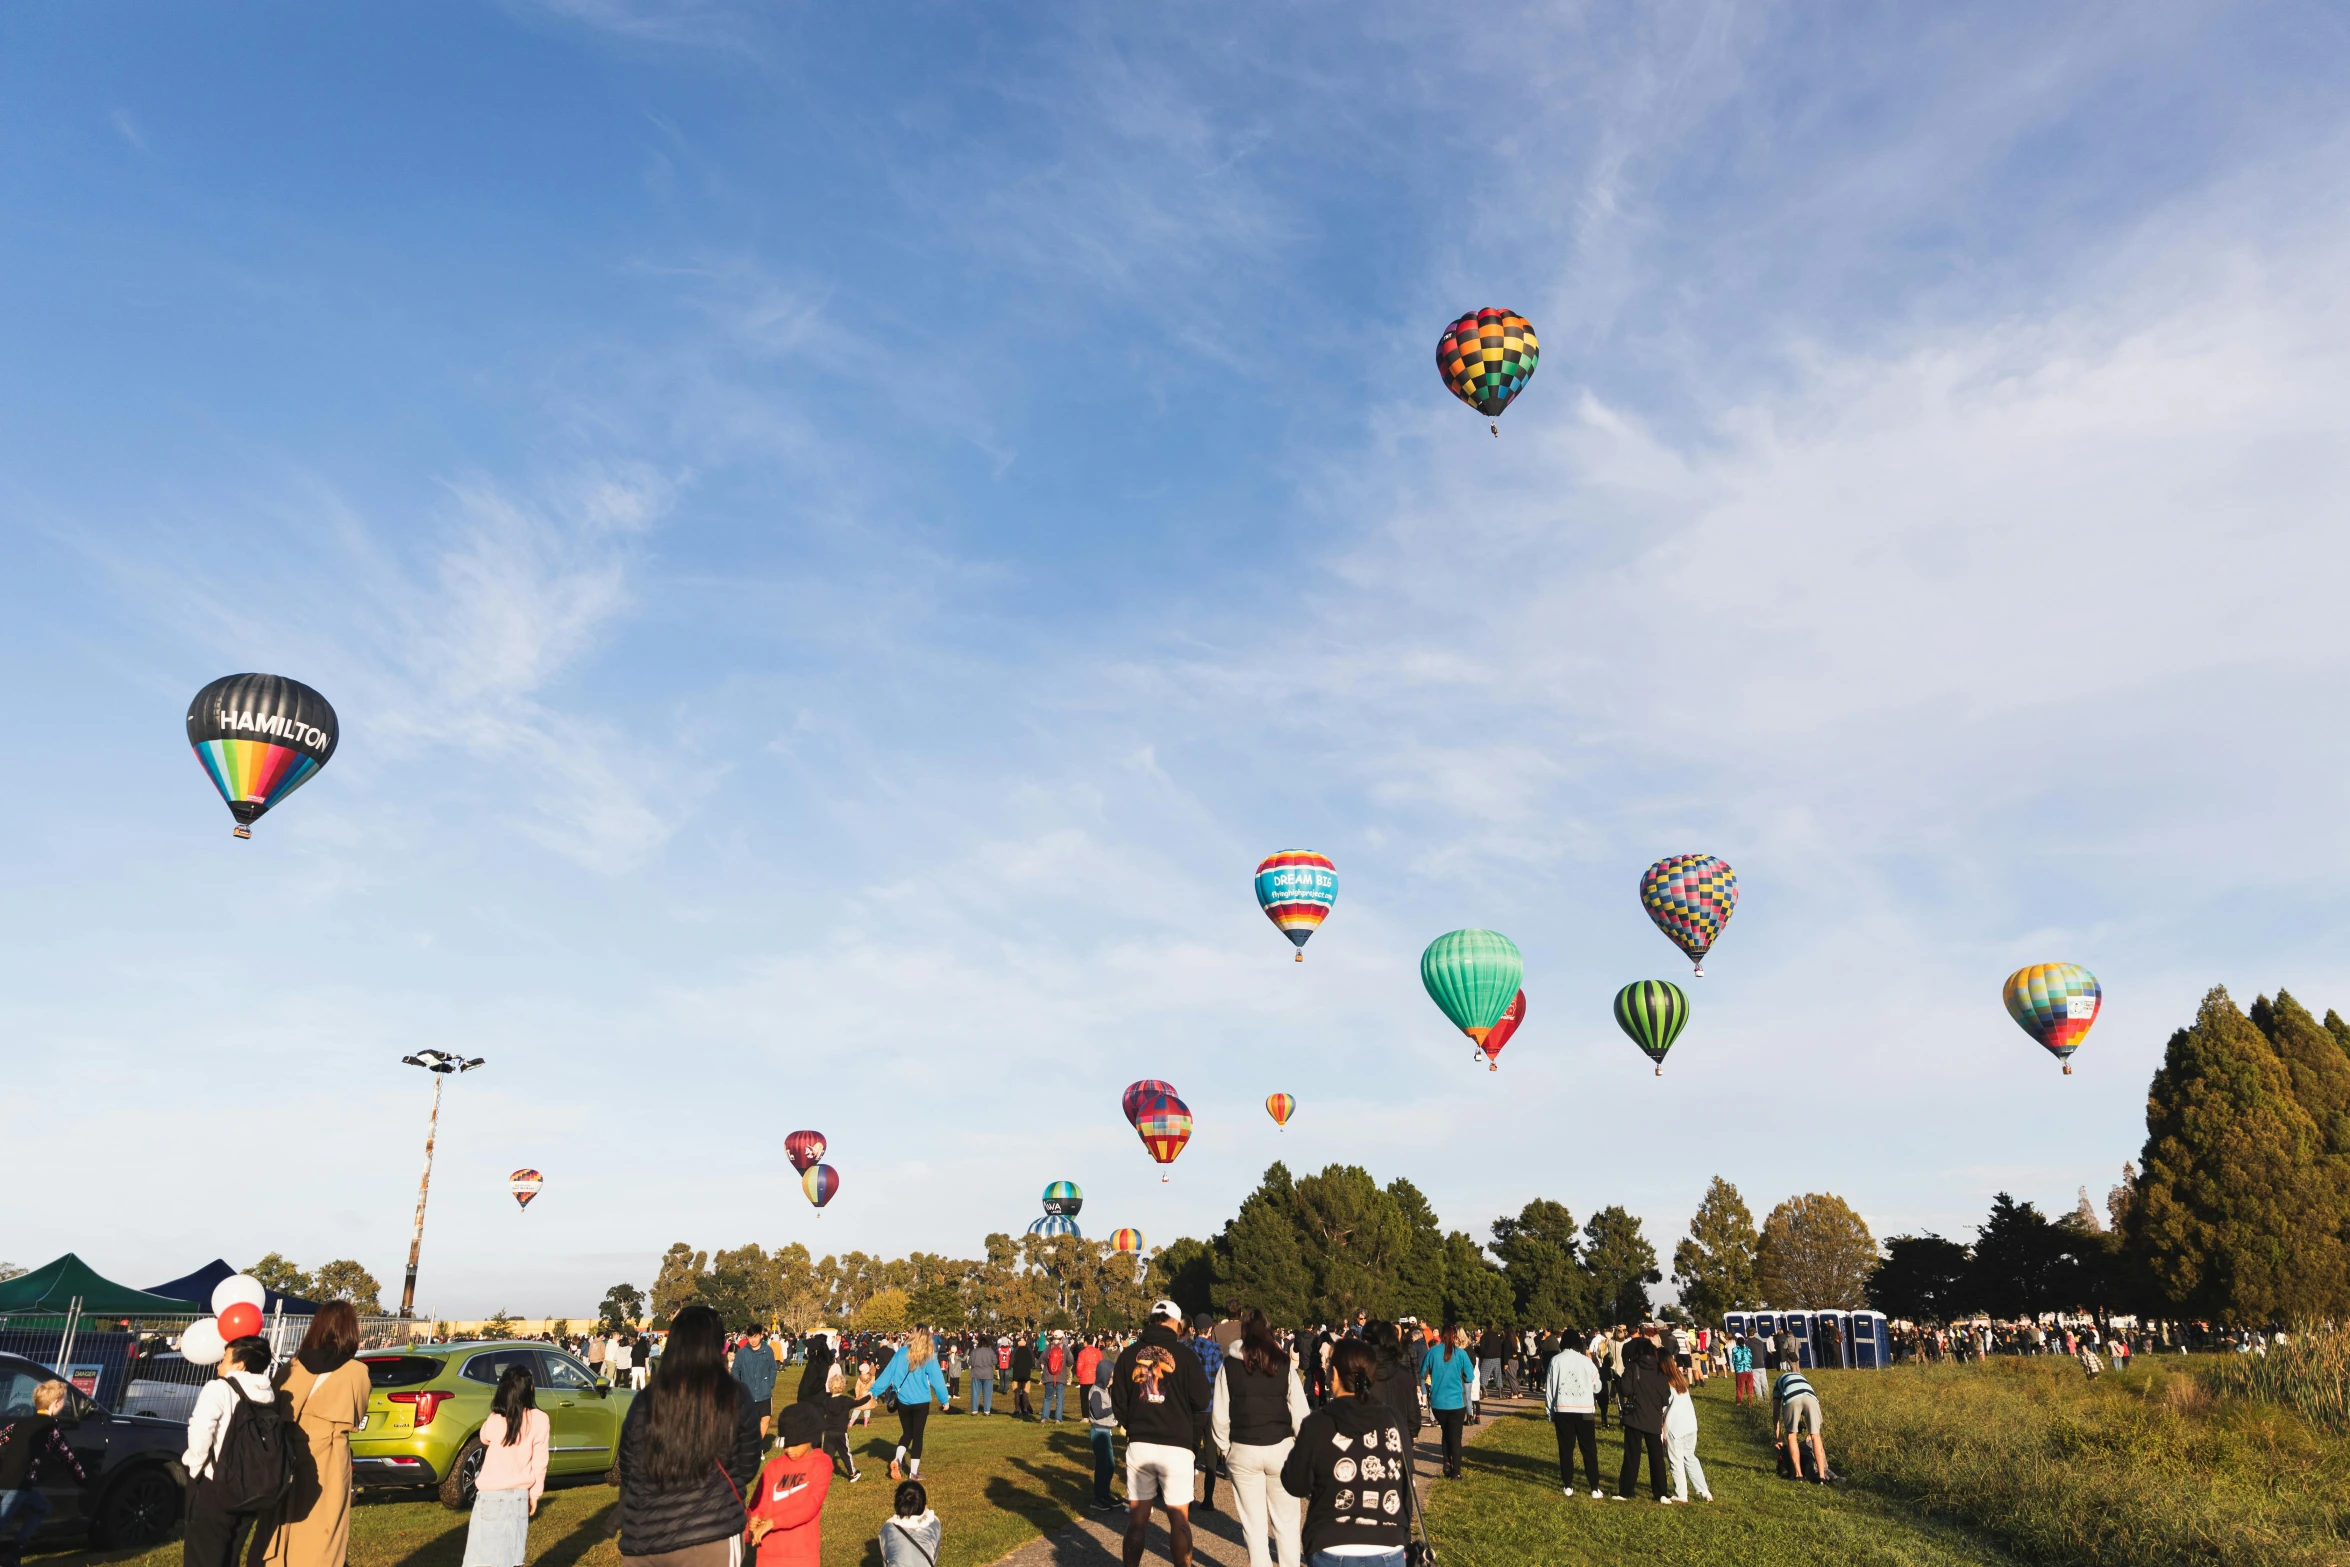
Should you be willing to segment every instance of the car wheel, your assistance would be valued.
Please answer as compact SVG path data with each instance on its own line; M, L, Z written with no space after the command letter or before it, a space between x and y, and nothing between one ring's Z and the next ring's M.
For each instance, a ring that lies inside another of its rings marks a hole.
M165 1541L180 1518L182 1507L181 1489L160 1466L146 1465L122 1477L106 1493L100 1505L92 1532L92 1544L104 1548L142 1549Z
M468 1509L476 1499L479 1472L486 1455L485 1450L477 1435L468 1439L439 1488L439 1499L446 1509L461 1511Z

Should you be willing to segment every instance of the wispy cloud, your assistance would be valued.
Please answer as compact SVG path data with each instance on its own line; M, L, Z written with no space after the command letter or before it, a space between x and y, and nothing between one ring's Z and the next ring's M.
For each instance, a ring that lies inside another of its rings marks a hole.
M146 138L136 119L128 109L117 107L110 112L110 122L118 134L133 147L143 153L149 150Z

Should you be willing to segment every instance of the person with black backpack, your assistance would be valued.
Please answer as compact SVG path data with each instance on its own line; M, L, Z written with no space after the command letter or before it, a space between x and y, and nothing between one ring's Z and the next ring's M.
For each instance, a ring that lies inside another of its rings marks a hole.
M190 1413L188 1446L181 1463L188 1476L182 1558L186 1567L235 1567L244 1535L256 1520L273 1511L292 1493L299 1471L296 1449L308 1450L285 1397L268 1379L272 1358L265 1340L251 1335L227 1343L217 1377L201 1390Z

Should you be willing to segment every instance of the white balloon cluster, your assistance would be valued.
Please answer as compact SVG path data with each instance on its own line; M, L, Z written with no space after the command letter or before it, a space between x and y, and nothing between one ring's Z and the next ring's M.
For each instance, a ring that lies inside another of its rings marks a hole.
M178 1347L183 1359L193 1365L206 1366L215 1365L224 1357L229 1340L259 1334L267 1295L265 1287L251 1276L238 1274L221 1281L212 1294L211 1304L214 1316L190 1325L181 1336Z

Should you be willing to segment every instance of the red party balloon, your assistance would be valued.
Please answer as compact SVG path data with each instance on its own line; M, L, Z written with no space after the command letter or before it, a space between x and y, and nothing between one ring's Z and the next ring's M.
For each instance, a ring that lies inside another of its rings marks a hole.
M247 1302L236 1302L218 1315L219 1332L224 1341L232 1342L238 1339L259 1335L263 1325L263 1317L259 1308Z

